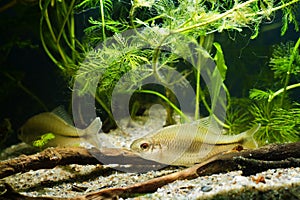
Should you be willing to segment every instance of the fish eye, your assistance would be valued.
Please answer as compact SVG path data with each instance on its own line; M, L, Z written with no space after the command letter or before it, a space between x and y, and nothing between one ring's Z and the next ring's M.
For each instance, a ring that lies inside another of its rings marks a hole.
M147 150L149 147L150 146L149 143L148 143L145 142L141 144L140 147L142 150Z

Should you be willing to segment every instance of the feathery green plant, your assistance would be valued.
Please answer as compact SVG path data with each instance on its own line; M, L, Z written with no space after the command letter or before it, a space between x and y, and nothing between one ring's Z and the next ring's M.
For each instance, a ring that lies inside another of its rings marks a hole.
M288 97L288 91L293 90L300 90L300 79L299 75L300 69L300 55L299 53L300 37L296 43L289 42L284 45L282 44L275 47L270 63L271 70L274 72L274 77L279 83L274 83L277 87L281 85L281 89L275 88L277 91L270 90L266 91L258 89L252 89L250 92L250 98L256 101L252 106L250 110L251 113L254 117L254 123L261 123L262 127L257 134L257 136L262 143L285 142L292 142L300 140L300 114L299 99L293 101L293 100Z
M130 71L132 84L125 87L124 92L133 88L134 84L152 75L170 87L175 84L186 84L185 79L172 78L166 82L160 73L165 69L178 69L178 64L182 60L176 55L184 55L191 52L188 45L192 43L204 47L196 50L199 55L203 55L204 49L208 52L206 56L214 60L222 76L222 82L218 83L225 89L228 100L230 95L223 82L226 78L227 67L225 62L221 44L215 43L213 37L213 33L226 31L241 31L246 28L253 30L252 39L256 38L259 33L260 24L266 19L271 19L276 11L281 10L283 14L283 22L282 35L286 32L287 24L293 23L297 32L298 23L296 19L295 5L298 5L300 0L284 0L280 1L270 0L255 0L239 1L233 0L225 1L197 0L193 1L187 0L178 1L168 0L151 1L141 0L135 0L127 3L128 13L124 12L116 18L115 9L118 2L110 0L103 0L99 1L87 0L78 3L74 0L69 2L61 1L55 1L55 8L51 0L39 1L42 12L41 27L41 36L45 50L58 67L70 77L83 80L81 94L88 92L90 83L99 82L95 99L107 113L109 117L113 120L110 108L110 104L112 91L117 82L126 72ZM183 77L188 77L191 73L195 79L196 102L195 107L195 119L199 118L199 105L203 104L209 114L213 113L218 91L213 96L211 102L208 101L203 88L201 87L200 70L196 70L188 68L181 71ZM74 9L79 12L92 7L99 7L99 19L90 18L91 25L86 30L87 36L83 43L76 40L74 25ZM286 75L282 89L270 95L265 95L272 100L276 96L282 93L282 106L287 91L299 85L289 85L291 74L298 71L292 64L297 60L296 53L294 48L288 69L288 75ZM104 46L101 51L91 50L91 46L111 36L115 39L115 45ZM251 99L262 99L266 91L252 90ZM137 34L129 38L124 38L119 33L132 28ZM281 73L278 65L279 61L273 60L273 67L277 73ZM180 111L173 102L169 102L170 106L174 108L182 117L187 118ZM170 100L170 96L153 91L152 93L160 97ZM167 53L160 50L165 46L169 46L172 53ZM199 69L201 68L201 63L196 61L192 65ZM49 14L50 10L56 13L56 18L52 19ZM143 46L151 46L155 49L144 49ZM75 71L80 68L79 74L75 75ZM100 81L95 74L101 74ZM139 27L143 27L143 32L138 31ZM230 125L221 124L230 129ZM90 62L82 62L84 58ZM167 29L167 33L161 31ZM46 41L45 37L51 39ZM57 22L55 26L53 21ZM183 37L177 36L181 34Z

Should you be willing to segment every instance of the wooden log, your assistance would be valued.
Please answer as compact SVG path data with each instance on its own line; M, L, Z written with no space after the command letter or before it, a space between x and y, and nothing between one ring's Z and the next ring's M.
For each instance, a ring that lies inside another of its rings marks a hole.
M226 172L236 170L242 170L244 175L248 175L253 174L272 168L286 167L299 166L300 150L300 141L295 143L279 144L274 144L255 149L243 150L245 151L227 153L219 155L214 161L208 163L204 166L198 168L197 171L198 175L210 175L210 174Z
M282 167L300 167L300 142L295 143L283 144L275 144L256 149L243 150L239 152L235 151L221 154L215 156L203 163L197 164L184 170L160 177L152 179L151 180L125 187L119 188L111 188L105 189L79 197L78 198L87 200L104 199L108 197L114 198L119 197L126 197L135 194L148 193L153 192L164 185L176 181L176 180L191 179L195 178L199 176L210 175L216 173L228 172L234 170L243 170L244 175L248 175L263 171L267 169L267 167L275 168Z
M141 165L142 168L144 164L150 166L155 165L159 165L158 163L141 158L127 150L123 149L106 148L100 151L94 148L88 150L82 147L70 147L68 148L48 148L41 152L28 156L22 155L16 158L0 162L0 179L20 172L24 173L30 170L45 169L49 169L53 168L58 165L79 164L83 165L92 164L104 164L99 161L105 161L105 164L115 164L126 165L130 164ZM97 155L97 159L92 155Z
M270 145L256 149L230 152L217 155L204 162L178 172L155 178L144 182L131 185L124 187L102 189L102 190L73 198L56 198L48 197L44 199L53 200L83 200L116 199L119 197L125 197L132 196L136 194L155 192L159 188L169 183L179 180L197 178L195 177L217 173L226 172L234 170L242 170L244 175L248 175L263 171L270 168L287 167L300 167L300 142L297 143L277 144ZM9 195L15 195L16 199L20 199L20 196L10 188L0 196L0 199ZM108 151L111 152L110 156L120 156L120 154L116 152ZM39 198L28 197L21 195L24 199L33 200ZM133 156L132 154L125 154L122 155ZM11 196L10 196L10 199L15 199ZM54 155L59 156L55 152ZM106 154L102 156L108 156ZM65 161L64 163L69 163Z

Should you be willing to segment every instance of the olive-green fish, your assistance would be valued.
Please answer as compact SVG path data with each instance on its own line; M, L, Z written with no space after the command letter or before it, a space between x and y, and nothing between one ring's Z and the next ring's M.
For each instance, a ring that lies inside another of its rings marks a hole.
M102 125L102 123L99 117L95 118L93 122L85 129L79 129L73 126L71 121L63 110L59 107L52 112L47 112L41 113L30 118L26 121L19 131L18 137L24 142L32 146L34 141L41 139L41 136L45 134L50 133L54 134L55 138L48 141L42 148L50 147L54 147L58 146L60 147L73 146L78 146L82 142L81 138L85 138L86 140L93 141L100 129Z
M132 142L130 147L132 151L136 153L143 158L165 164L172 165L188 166L205 161L210 157L223 152L231 150L238 145L241 145L245 148L256 148L257 144L252 135L259 129L260 125L258 124L249 130L237 135L223 135L220 130L217 129L208 125L208 118L203 119L205 120L195 122L169 126L158 131L145 136Z

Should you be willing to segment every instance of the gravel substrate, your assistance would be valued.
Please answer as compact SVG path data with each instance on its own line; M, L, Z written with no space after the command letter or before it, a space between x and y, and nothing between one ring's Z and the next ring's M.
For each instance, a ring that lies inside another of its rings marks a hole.
M139 199L234 199L257 199L261 198L266 199L300 199L300 168L289 168L285 169L271 169L261 173L251 176L242 176L241 171L235 171L224 174L218 174L200 177L192 180L180 180L166 185L160 188L155 192L128 199L134 200ZM127 186L136 183L144 181L180 170L180 168L171 167L166 169L144 173L126 173L120 172L101 166L89 166L72 165L65 167L57 167L53 169L47 170L42 169L12 176L5 178L4 181L23 194L31 196L45 196L68 197L73 197L106 188Z
M218 174L200 177L192 180L182 180L171 183L159 188L156 192L142 195L132 198L127 198L132 200L143 199L243 199L283 199L287 200L300 199L300 168L288 168L286 169L271 169L261 173L251 176L243 176L240 171L235 171L224 174ZM25 195L34 196L73 197L106 188L118 187L122 187L148 180L183 169L179 167L169 167L165 169L158 170L145 173L129 173L117 171L108 166L94 165L83 166L79 165L70 165L63 167L59 166L52 169L42 169L14 175L0 180L9 184L17 191ZM132 140L150 132L155 129L160 129L163 125L163 119L165 115L161 108L157 106L149 110L150 120L146 121L143 118L134 122L121 121L122 131L118 129L103 137L104 144L109 147L114 146L128 148ZM9 149L3 152L1 157L9 157L7 154L11 153L12 149L26 148L23 143Z
M227 173L201 177L188 181L184 180L171 183L159 189L154 193L145 195L140 199L215 199L287 199L300 199L300 168L291 168L289 169L273 169L251 176L242 176L241 171L236 171Z

